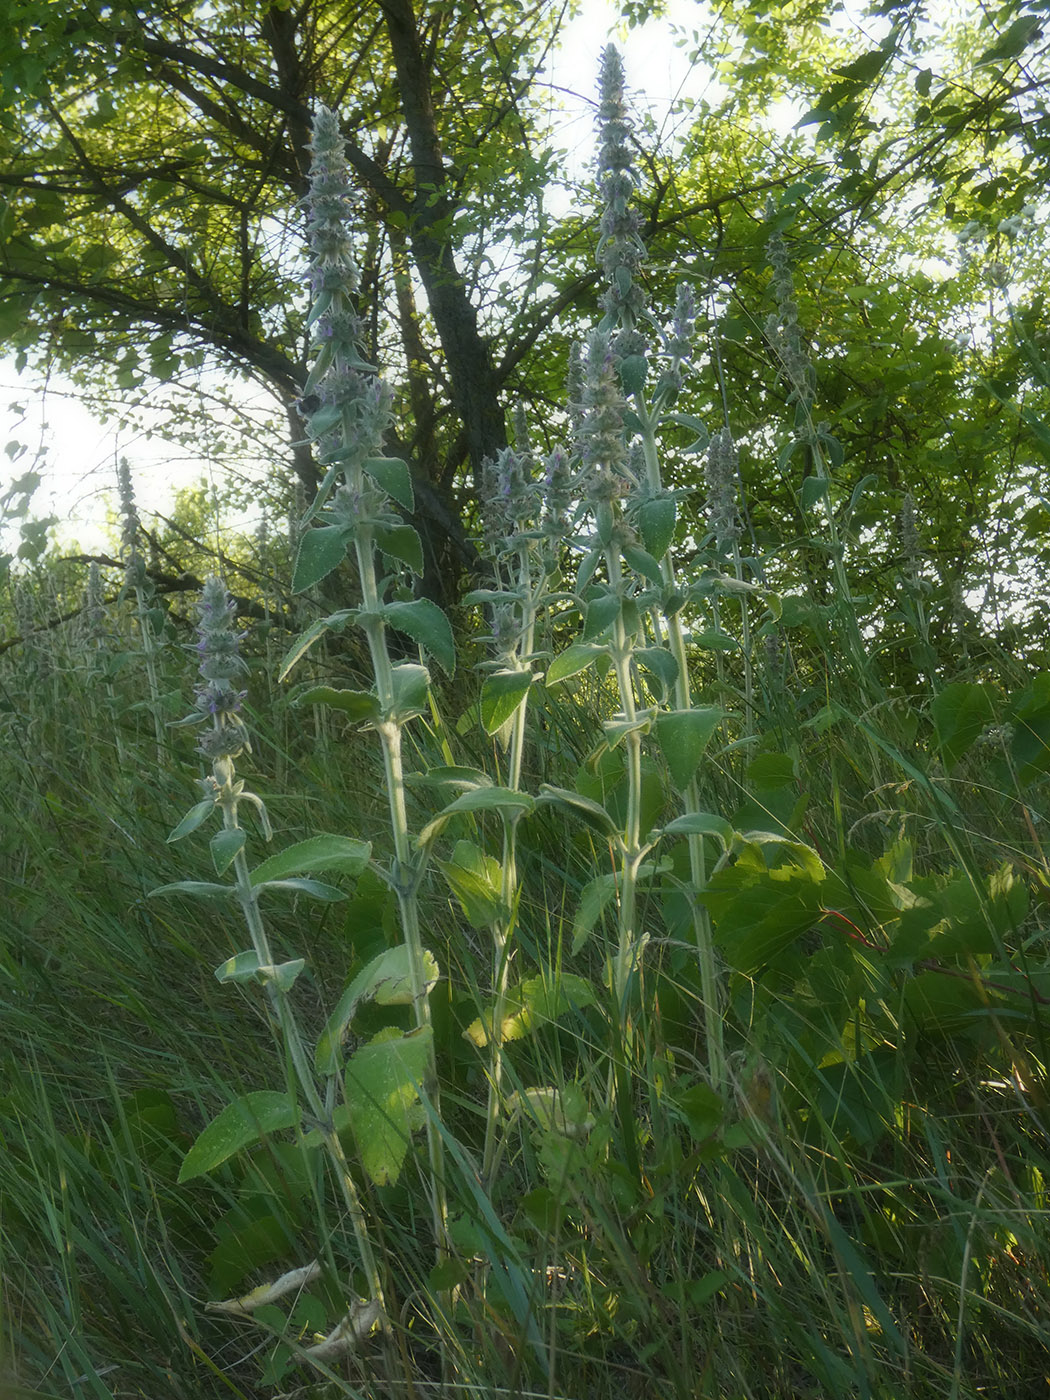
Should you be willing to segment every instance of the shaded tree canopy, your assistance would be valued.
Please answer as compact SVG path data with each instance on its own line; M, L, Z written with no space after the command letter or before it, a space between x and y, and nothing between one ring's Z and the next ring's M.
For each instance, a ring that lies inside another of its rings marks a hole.
M437 597L471 560L470 517L481 462L505 443L508 406L521 400L549 424L563 399L564 345L595 312L593 200L580 190L564 214L546 196L562 165L540 74L570 9L541 0L527 9L497 0L382 0L378 3L55 4L13 0L0 99L0 336L24 363L62 368L89 393L115 389L130 400L211 366L228 379L246 375L265 386L286 423L282 490L294 475L310 490L318 479L295 406L307 371L300 245L309 115L317 101L339 110L358 189L362 311L374 355L398 390L395 450L412 464L428 552L428 586ZM642 121L638 134L650 294L665 305L676 275L692 279L707 309L697 375L683 390L683 406L717 428L724 415L741 443L756 557L788 583L808 566L765 554L802 527L799 494L806 464L784 439L797 404L764 323L775 307L768 241L783 235L816 387L813 406L846 494L867 478L852 518L857 539L892 517L910 491L944 586L1041 566L1049 516L1035 489L1048 450L1045 195L1049 150L1043 5L1010 3L972 13L924 3L876 4L859 17L834 0L792 0L774 9L732 2L714 11L700 4L680 39L694 63L666 130ZM866 582L876 591L898 541L878 530L865 539ZM658 6L626 5L628 67L632 26ZM598 45L580 60L580 87L590 89ZM679 457L680 480L695 487L695 458Z

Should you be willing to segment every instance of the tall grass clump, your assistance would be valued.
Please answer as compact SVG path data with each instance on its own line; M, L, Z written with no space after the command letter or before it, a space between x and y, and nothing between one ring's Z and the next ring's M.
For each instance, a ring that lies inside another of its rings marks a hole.
M757 554L746 483L774 428L732 419L724 384L712 425L690 409L702 367L704 289L676 275L662 312L638 214L633 130L618 52L603 53L599 89L600 310L570 356L565 404L545 421L516 408L510 445L485 467L477 515L479 577L451 616L423 596L412 470L389 452L398 396L363 351L349 184L336 115L317 110L308 201L311 364L301 411L324 475L316 500L296 511L294 584L308 627L295 637L287 608L234 602L225 579L209 576L196 606L169 614L198 670L185 722L139 733L132 722L86 756L67 730L1 714L0 873L16 915L0 937L0 1005L6 1089L0 1104L0 1258L5 1286L0 1371L57 1394L559 1397L958 1399L1036 1396L1045 1390L1048 1130L1045 816L1050 700L1047 678L953 654L930 621L923 536L908 496L882 522L899 546L892 621L910 664L873 647L850 574L864 543L851 523L861 488L817 412L820 384L795 297L787 216L771 210L770 378L788 407L779 465L796 473L805 532ZM34 653L5 677L59 714L76 686L80 729L111 722L135 688L156 718L187 678L176 648L124 636L91 577L88 622L49 651L37 596L15 594ZM289 623L279 689L264 672L276 633ZM198 766L198 799L184 811L191 766Z

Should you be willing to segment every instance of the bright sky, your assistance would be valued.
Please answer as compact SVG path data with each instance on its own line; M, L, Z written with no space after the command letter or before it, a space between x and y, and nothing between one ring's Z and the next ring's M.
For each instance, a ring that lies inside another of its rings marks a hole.
M126 456L131 465L140 512L147 519L151 511L169 512L176 491L209 476L209 465L153 439L98 422L80 405L71 386L56 378L45 386L26 375L19 378L11 361L0 359L0 496L27 471L37 471L44 480L32 502L32 517L57 516L59 541L68 549L74 542L90 553L113 547L107 519L115 507L114 488L117 457ZM699 77L671 41L672 25L694 29L704 13L696 0L668 0L665 19L625 35L619 22L619 6L610 0L584 0L579 16L568 25L551 70L552 102L563 106L561 144L572 153L573 174L585 175L593 158L595 93L599 53L608 40L620 43L631 91L637 101L645 100L662 121L687 80L695 97ZM18 539L0 523L0 542L9 550Z

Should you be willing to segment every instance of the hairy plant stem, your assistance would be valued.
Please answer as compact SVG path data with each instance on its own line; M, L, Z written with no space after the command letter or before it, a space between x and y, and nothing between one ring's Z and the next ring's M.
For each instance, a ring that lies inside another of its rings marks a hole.
M700 973L704 1013L704 1027L710 1082L717 1092L725 1084L726 1066L723 1029L722 990L709 913L694 897L707 886L706 858L702 834L687 836L692 894L690 905ZM693 703L687 652L679 615L676 611L666 621L669 646L677 665L677 676L674 689L675 707L680 710L691 710ZM640 393L634 396L634 407L640 424L647 483L652 492L663 490L654 418ZM698 782L694 776L683 793L684 814L701 813ZM669 549L659 562L664 583L669 592L676 588L674 565ZM746 604L742 604L746 625ZM737 566L739 571L739 553L737 549Z
M490 1058L485 1137L482 1161L482 1182L490 1185L497 1149L497 1134L502 1098L503 1062L502 1032L507 996L518 893L517 846L518 815L511 815L504 823L501 887L501 905L506 912L503 918L493 925L493 1004L489 1036ZM516 790L520 787L525 741L528 699L527 695L512 716L506 787ZM514 669L531 669L527 659L533 652L538 601L546 581L545 577L536 593L530 590L524 605L524 625L514 655L506 658ZM530 553L527 545L522 545L518 554L520 580L527 586L530 572Z
M627 759L628 797L626 815L622 837L618 945L612 971L612 989L621 1024L625 1024L627 997L638 954L637 909L637 885L638 871L645 852L641 845L641 736L636 728L629 728L623 740ZM632 667L633 640L625 627L621 609L613 624L610 652L625 722L630 726L636 724L638 716ZM615 544L603 547L610 588L616 596L623 597L624 583L619 550ZM614 514L612 504L602 503L598 510L598 539L609 539L613 532Z
M373 526L361 520L354 531L354 545L362 597L360 623L367 639L375 680L380 716L376 726L382 748L394 852L391 882L395 891L402 931L408 952L414 1018L418 1029L429 1029L432 1025L425 968L418 899L419 859L412 850L407 811L402 746L403 720L397 715L393 668L387 647L375 564ZM440 1115L440 1097L434 1048L431 1040L428 1057L426 1096L429 1102L426 1121L433 1230L439 1260L449 1253L443 1140L434 1120ZM364 473L359 464L348 468L347 477L350 489L360 494L364 488ZM344 430L344 440L352 442L352 426Z
M266 991L282 1041L291 1062L292 1076L320 1130L353 1230L369 1293L380 1305L383 1328L388 1328L381 1275L369 1234L366 1216L342 1146L332 1123L330 1107L322 1098L298 1024L286 993L273 980L266 982ZM269 940L259 907L257 891L252 886L246 855L243 846L236 854L233 864L237 893L254 949L261 965L272 966L273 958ZM229 778L220 784L217 800L222 811L225 830L239 830L238 795L232 781L232 767L230 763ZM216 764L218 781L222 770Z

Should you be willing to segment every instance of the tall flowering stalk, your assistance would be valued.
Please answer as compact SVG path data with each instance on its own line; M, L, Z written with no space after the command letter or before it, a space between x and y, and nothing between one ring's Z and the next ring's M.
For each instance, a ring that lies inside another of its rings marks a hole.
M549 455L539 477L523 413L518 415L515 444L487 465L484 477L484 529L481 545L490 562L495 587L475 592L470 598L489 607L492 629L489 639L495 654L481 692L481 712L485 731L498 737L506 753L504 787L511 792L520 791L529 695L533 681L537 626L553 579L560 566L560 551L571 494L567 456L558 448ZM489 1084L482 1166L482 1181L490 1183L497 1157L503 1081L502 1027L505 1019L518 904L517 837L525 807L505 811L499 896L492 921L492 1003L485 1029L490 1053Z
M363 333L353 300L359 278L348 229L351 206L343 140L336 115L320 107L313 123L307 236L310 252L311 326L315 361L300 408L326 474L300 540L295 579L297 590L309 589L333 570L348 551L356 567L361 605L334 615L310 630L286 662L283 674L325 630L355 623L365 634L374 676L374 690L340 704L375 729L382 747L394 854L385 878L397 897L411 1000L420 1041L427 1046L423 1089L431 1105L426 1117L434 1235L440 1253L447 1249L443 1146L429 1000L436 964L423 947L418 892L427 854L416 847L408 818L402 737L405 724L426 710L430 674L422 665L392 662L386 632L392 626L414 638L450 672L455 666L451 627L437 606L424 599L403 601L402 570L422 570L419 538L394 507L413 508L411 477L405 462L383 457L382 441L391 417L391 392L361 352ZM337 1019L321 1058L346 1027Z
M693 704L681 607L683 601L670 552L676 520L675 497L662 480L658 436L662 423L679 421L673 409L691 349L694 308L690 288L679 288L671 333L665 337L662 371L650 396L646 392L651 350L642 328L650 321L638 275L645 257L638 214L631 206L636 183L629 143L631 123L625 99L624 71L618 51L610 44L603 53L600 77L600 188L604 205L599 256L607 285L603 300L604 318L587 347L580 434L584 489L594 511L596 542L605 560L609 590L622 600L611 625L610 651L623 709L611 736L626 749L629 797L623 840L620 935L613 978L618 997L625 997L641 942L636 926L636 878L652 843L643 842L640 827L642 737L653 729L683 803L689 847L692 891L703 891L707 879L696 771L719 712ZM725 1069L720 981L707 911L693 900L693 924L701 974L709 1075L714 1086L722 1083ZM673 709L654 711L638 706L636 673L639 662L672 699ZM659 648L636 651L640 608L657 613ZM626 452L624 426L630 410L635 450ZM670 665L659 658L669 652Z
M382 1281L361 1201L333 1119L334 1079L321 1087L288 995L304 965L302 958L277 964L260 907L260 894L281 884L321 898L342 897L338 892L311 880L261 879L269 870L276 877L302 868L321 869L325 858L331 867L361 868L367 858L367 846L325 838L290 849L251 871L247 855L247 834L239 817L245 803L253 809L265 841L273 834L264 802L237 777L235 761L250 750L249 734L241 714L245 691L239 688L248 669L241 655L234 605L221 579L210 575L201 594L196 652L200 661L193 713L183 723L201 726L197 749L210 762L211 772L201 780L203 797L168 838L176 841L192 833L216 811L222 815L222 829L209 843L217 874L233 870L233 894L243 913L252 949L229 960L216 971L221 981L258 981L265 990L279 1044L286 1058L287 1095L278 1105L272 1128L299 1124L301 1103L313 1132L324 1145L354 1234L369 1297L353 1306L349 1319L340 1324L345 1339L359 1340L384 1313ZM186 1159L180 1179L208 1170L224 1158L209 1148L207 1129ZM211 896L229 891L229 886L182 882L153 891L154 895L173 892ZM234 1105L231 1119L262 1114L252 1096ZM326 1231L325 1247L334 1277L340 1272ZM240 1304L217 1305L242 1314L250 1309Z

